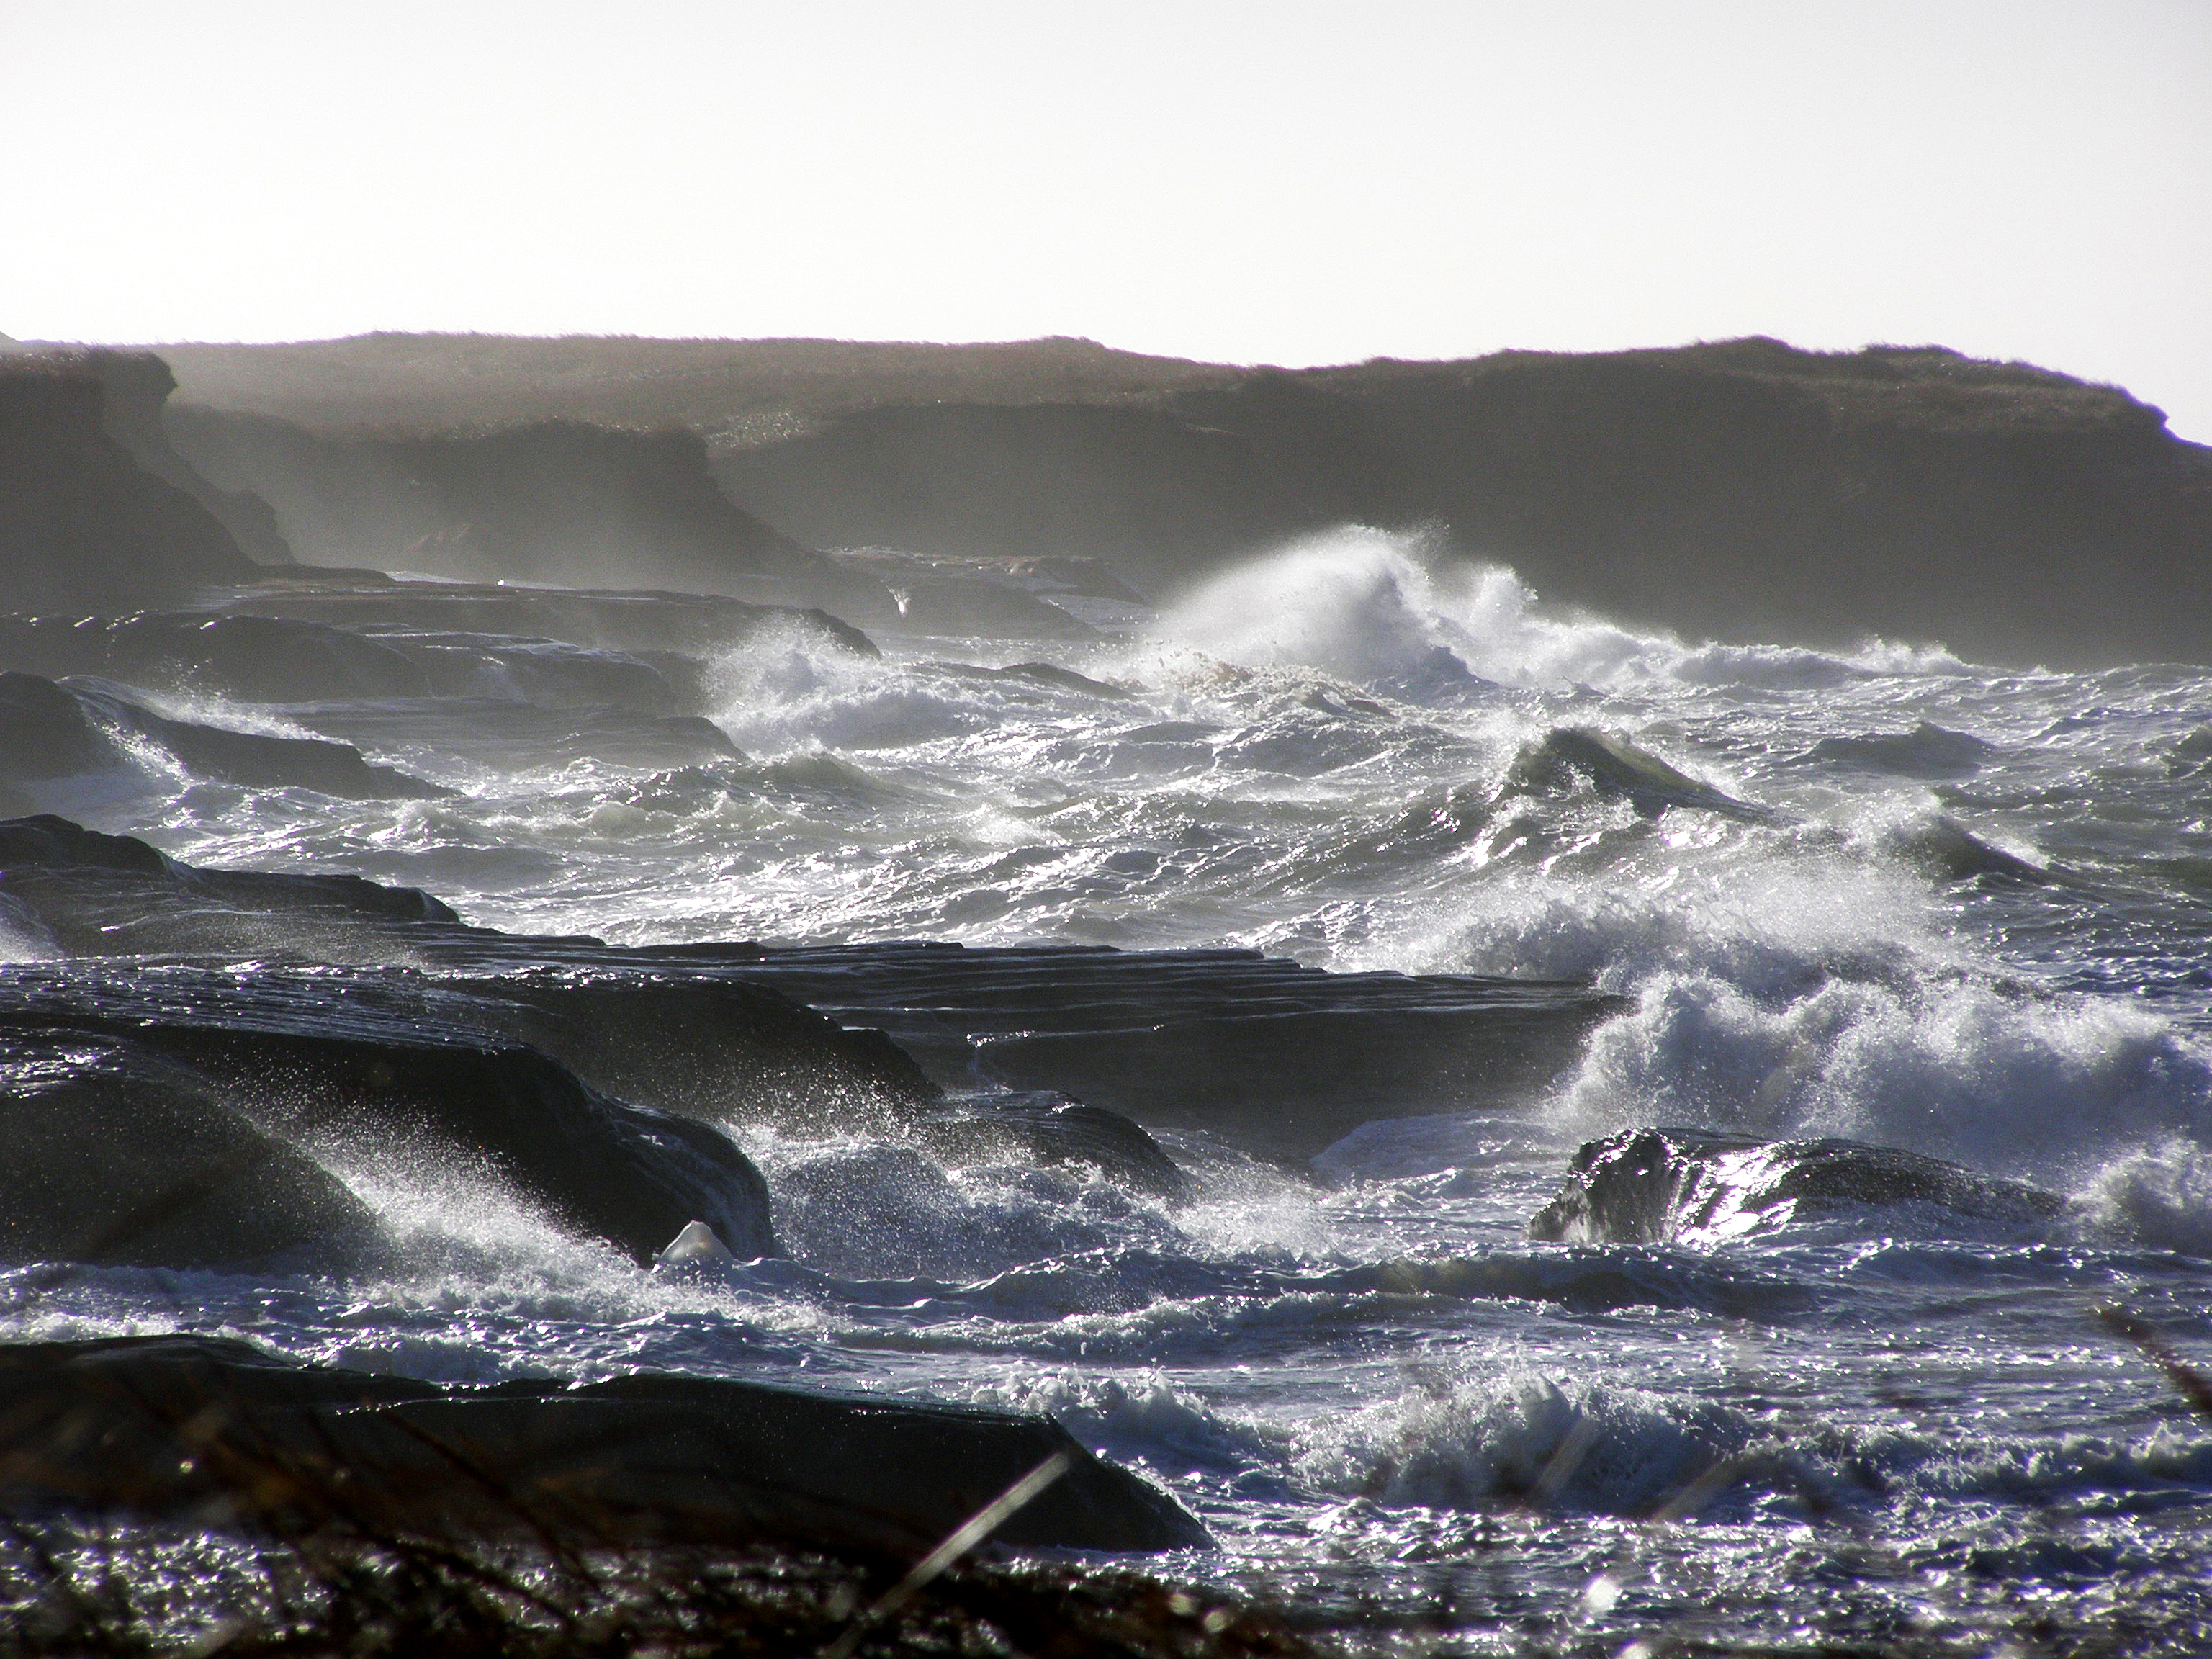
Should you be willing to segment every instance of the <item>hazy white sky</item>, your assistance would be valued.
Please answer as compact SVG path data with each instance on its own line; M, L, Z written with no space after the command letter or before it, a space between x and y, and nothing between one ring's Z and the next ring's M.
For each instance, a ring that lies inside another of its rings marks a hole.
M1144 350L1282 363L1666 343L1763 331L1813 346L1933 341L2118 382L2167 409L2183 434L2212 441L2212 0L1637 0L1632 3L665 3L0 0L0 330L23 337L126 340L309 338L381 328L969 340L1073 333Z

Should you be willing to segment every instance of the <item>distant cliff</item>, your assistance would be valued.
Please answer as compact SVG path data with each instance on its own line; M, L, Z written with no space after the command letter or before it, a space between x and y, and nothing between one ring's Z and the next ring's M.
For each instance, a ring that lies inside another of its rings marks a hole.
M312 563L584 586L676 588L865 612L889 606L878 584L852 574L736 507L716 487L703 441L690 431L637 432L549 420L491 433L412 436L317 434L279 420L173 409L167 423L174 441L210 477L252 488L271 502L290 542Z
M1474 362L1248 374L1231 386L1163 393L1139 405L884 406L837 417L804 434L730 451L718 463L726 489L763 516L820 544L884 544L924 551L1099 555L1157 590L1298 531L1342 521L1434 527L1461 554L1510 562L1547 599L1705 636L1847 643L1867 634L1937 640L1985 660L2078 664L2212 657L2212 450L2173 439L2158 411L2118 392L2023 366L1977 362L1935 348L1823 355L1749 340L1675 350L1583 356L1511 353Z
M1285 371L1190 363L1060 340L986 346L378 336L298 346L173 348L185 400L314 420L353 439L369 421L420 433L507 425L556 408L576 421L683 422L709 439L724 493L749 513L803 543L959 555L1102 556L1157 593L1297 532L1342 521L1431 527L1455 552L1513 564L1547 599L1699 635L1846 642L1869 633L1931 640L1986 660L2076 665L2212 655L2212 452L2172 437L2160 412L2121 392L2024 365L1976 362L1936 347L1814 354L1760 338L1660 350L1586 355L1510 352L1472 361Z
M208 585L251 580L258 571L218 518L185 489L146 469L110 431L108 399L95 354L11 353L0 356L0 611L124 611L178 600Z
M283 566L293 562L293 555L268 504L249 490L219 489L174 450L164 423L165 408L177 384L169 366L158 356L146 351L95 349L83 353L83 362L100 382L104 397L103 428L147 471L184 490L222 522L240 550L258 563Z

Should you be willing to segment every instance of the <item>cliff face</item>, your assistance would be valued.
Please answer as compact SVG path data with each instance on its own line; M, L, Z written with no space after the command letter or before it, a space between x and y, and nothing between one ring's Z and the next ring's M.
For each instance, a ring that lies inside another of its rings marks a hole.
M1944 642L1983 660L2074 665L2212 655L2212 452L2173 438L2159 412L2119 392L2022 365L1975 362L1936 347L1810 354L1760 338L1665 350L1591 355L1507 353L1459 363L1373 363L1297 372L1195 364L1054 340L992 347L373 337L307 346L182 348L185 393L247 408L257 395L330 417L408 419L417 433L467 416L493 424L544 406L602 421L648 410L708 435L723 493L741 508L815 547L890 546L923 555L1102 556L1157 595L1297 532L1346 521L1432 528L1458 554L1513 564L1547 599L1700 636L1850 643L1869 633ZM447 465L353 436L349 444L399 471L398 495L454 488L417 482ZM414 534L443 534L465 516L441 505ZM302 517L277 502L296 538Z
M83 356L11 355L0 358L0 607L15 611L126 610L179 599L204 586L250 580L258 571L216 516L183 489L145 470L106 428L106 399L99 373Z
M844 416L805 435L732 451L717 463L726 489L772 520L821 544L878 543L935 552L1091 554L1110 559L1158 591L1293 532L1340 521L1435 526L1459 553L1510 562L1548 599L1705 636L1848 643L1867 634L1941 641L1986 660L2077 664L2212 658L2212 452L2173 439L2158 411L2114 391L2020 366L1978 363L1942 350L1882 349L1832 357L1755 339L1713 347L1589 356L1515 353L1470 363L1252 373L1231 386L1163 394L1141 408L893 406Z
M1279 458L1247 432L1200 424L1163 410L1062 404L1002 406L947 404L885 406L845 416L817 434L718 453L714 469L726 493L765 519L823 546L883 546L928 554L995 557L1080 556L1106 559L1147 590L1169 586L1237 553L1330 520L1334 495L1282 469Z
M271 502L291 543L314 564L398 568L480 580L506 579L597 586L659 586L866 611L887 605L878 588L736 507L714 485L703 441L689 431L639 433L552 420L487 434L367 438L321 435L271 419L176 410L168 422L176 442L205 472L225 482L249 485Z
M269 505L250 491L221 489L196 471L173 447L164 423L165 409L177 383L167 362L150 352L99 349L84 353L85 364L100 382L104 400L103 428L143 469L188 494L222 522L242 552L259 564L289 565L294 558Z

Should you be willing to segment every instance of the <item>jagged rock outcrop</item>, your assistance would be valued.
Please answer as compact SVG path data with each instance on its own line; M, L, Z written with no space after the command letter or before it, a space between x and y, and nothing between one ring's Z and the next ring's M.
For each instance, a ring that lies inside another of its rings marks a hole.
M1085 1450L1049 1419L970 1407L708 1377L642 1374L580 1387L541 1380L451 1389L404 1377L291 1364L236 1341L191 1335L0 1345L0 1386L10 1405L0 1428L0 1502L12 1513L127 1514L277 1535L333 1528L411 1535L559 1537L568 1545L685 1540L728 1547L764 1542L914 1561L1048 1458L1065 1471L989 1535L1012 1547L1145 1552L1209 1545L1204 1527L1167 1495Z
M2047 1222L2064 1210L2062 1199L2021 1183L1986 1176L1923 1154L1837 1139L1778 1141L1694 1128L1656 1127L1627 1131L1584 1144L1575 1154L1559 1194L1528 1223L1530 1238L1571 1243L1652 1243L1686 1239L1718 1243L1857 1206L1924 1206L1966 1220L2014 1226Z
M0 357L0 587L11 611L112 611L176 601L211 585L251 581L261 568L244 554L220 520L187 491L146 470L107 430L107 398L96 367L80 355L9 354Z

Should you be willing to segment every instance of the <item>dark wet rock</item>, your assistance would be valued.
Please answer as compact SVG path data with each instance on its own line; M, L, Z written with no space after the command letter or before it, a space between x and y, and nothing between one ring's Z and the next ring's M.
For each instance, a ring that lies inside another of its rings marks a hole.
M226 696L242 701L286 702L427 696L432 688L424 667L393 646L323 623L260 616L218 616L200 612L149 612L122 617L61 615L0 617L0 665L54 678L90 674L160 692Z
M50 680L29 674L0 672L0 783L71 777L120 765L124 760L106 731L92 719L80 699Z
M1605 797L1627 799L1639 813L1650 817L1671 808L1707 811L1746 822L1771 822L1775 816L1769 809L1744 802L1692 778L1615 732L1579 726L1556 728L1522 751L1510 768L1500 790L1506 793L1556 793L1587 787Z
M475 1024L548 1049L612 1093L709 1122L769 1121L802 1133L836 1124L945 1147L994 1146L1049 1161L1091 1162L1148 1191L1167 1182L1158 1148L1139 1131L1064 1109L999 1111L981 1097L1006 1091L1049 1092L1143 1126L1202 1130L1267 1156L1307 1158L1372 1118L1523 1103L1577 1055L1589 1030L1626 1005L1579 984L1465 975L1333 975L1243 950L1134 951L1060 946L978 948L909 943L791 948L739 943L622 949L589 940L514 937L464 927L428 896L351 879L191 870L135 842L46 819L0 829L0 893L69 951L97 954L302 953L338 962L415 963L476 999ZM803 1044L787 1003L770 1008L739 988L757 986L811 1010ZM975 1120L955 1131L944 1120L966 1111Z
M2175 739L2166 749L2166 768L2169 776L2179 778L2212 775L2212 726L2198 726Z
M426 634L471 633L519 639L544 639L616 651L667 650L708 656L738 650L782 636L869 658L879 654L866 634L825 611L750 602L732 597L648 590L560 589L432 582L270 582L239 591L226 602L231 615L290 618L361 629L395 629Z
M1200 1130L1270 1157L1308 1158L1370 1119L1523 1103L1578 1054L1589 1030L1626 1005L1579 984L1465 975L1326 973L1242 949L1139 951L1075 946L973 948L938 943L820 947L673 946L651 953L768 983L847 1024L878 1025L954 1091L989 1086L1056 1091L1155 1127Z
M1650 1243L1687 1238L1714 1241L1768 1231L1790 1222L1852 1207L1917 1204L1953 1212L1964 1219L2015 1226L2046 1221L2063 1212L2063 1200L2023 1184L1988 1176L1921 1154L1836 1139L1776 1141L1698 1129L1661 1127L1628 1131L1587 1143L1576 1152L1560 1192L1529 1222L1530 1238L1577 1243Z
M1169 1497L1085 1450L1050 1419L962 1406L702 1377L647 1373L577 1388L541 1380L465 1389L285 1362L233 1340L170 1336L0 1346L0 1387L11 1407L0 1425L0 1500L9 1510L131 1515L279 1534L333 1526L494 1536L558 1533L574 1540L768 1542L914 1559L1048 1458L1064 1459L1066 1472L991 1534L1012 1547L1133 1552L1207 1546L1206 1530Z
M1895 734L1837 737L1822 739L1803 756L1804 761L1836 763L1915 778L1938 780L1964 777L1979 770L1998 751L1985 740L1922 720L1910 732Z
M460 927L450 910L416 890L384 887L358 878L208 871L178 863L134 838L103 836L51 817L0 823L0 898L61 948L82 955L204 956L235 952L445 966L429 981L325 978L325 987L499 1043L524 1043L554 1058L594 1089L696 1124L732 1128L766 1123L793 1135L859 1133L908 1140L947 1163L1015 1160L1092 1165L1140 1190L1174 1196L1183 1191L1181 1171L1147 1133L1117 1113L1062 1098L951 1098L882 1030L850 1028L748 977L758 960L752 947L670 957L581 941L515 939Z
M595 1085L623 1098L729 1129L767 1123L793 1137L856 1133L911 1143L949 1166L988 1162L1091 1165L1134 1189L1172 1199L1186 1195L1187 1177L1148 1133L1122 1115L1048 1093L949 1097L881 1030L848 1028L763 986L717 974L623 973L604 967L597 971L530 972L490 979L441 979L441 986L467 994L482 1011L471 1017L556 1056Z
M1184 1199L1190 1192L1190 1178L1148 1133L1124 1115L1042 1090L956 1102L933 1114L917 1115L914 1121L915 1139L947 1164L1015 1161L1036 1166L1089 1165L1135 1190L1169 1200Z
M311 1158L251 1122L206 1075L125 1041L54 1028L0 1035L0 1260L189 1267L217 1266L345 1244L374 1234L374 1217L340 1182Z
M626 651L553 639L463 631L436 631L371 621L358 629L292 617L194 612L148 612L128 617L0 617L0 666L58 678L90 674L157 692L281 703L438 696L497 697L558 708L606 704L659 715L690 710L700 702L702 662L686 653L655 650ZM302 586L264 590L296 597Z
M182 600L206 585L250 580L257 568L216 516L179 486L145 470L106 430L105 394L100 378L80 354L33 355L0 356L0 592L12 610L131 608Z
M388 927L419 923L459 926L451 908L419 889L383 886L351 874L292 874L203 869L173 861L143 841L89 831L64 817L46 815L0 821L0 893L68 951L92 956L295 949L347 959L354 937Z
M942 1103L941 1091L892 1041L876 1030L851 1030L769 988L727 978L666 972L623 972L610 966L566 971L530 970L492 977L442 976L438 984L471 999L479 1021L556 1056L597 1086L619 1097L699 1121L733 1126L764 1122L795 1133L835 1128L883 1133Z
M119 744L135 738L165 752L193 777L264 789L299 787L347 799L437 799L454 793L393 768L368 763L351 744L240 732L165 717L124 696L118 688L82 678L59 685L36 676L0 672L0 716L16 727L13 739L0 739L0 778L54 777L53 763L26 753L12 766L9 750L29 750L40 732L53 735L55 756L66 754L76 772L122 768L131 763Z
M179 968L135 971L18 967L0 985L0 1030L34 1037L56 1030L89 1033L188 1066L222 1090L223 1097L262 1132L304 1147L333 1146L362 1159L430 1160L505 1183L565 1229L609 1242L645 1264L691 1219L703 1220L740 1255L774 1254L766 1188L757 1170L726 1137L710 1127L608 1097L547 1055L467 1023L465 1006L445 1007L417 989L313 974L217 973Z
M433 696L515 700L552 709L607 705L653 716L677 716L694 713L702 698L703 663L673 651L637 653L574 645L567 641L476 634L379 633L374 637L420 665Z

